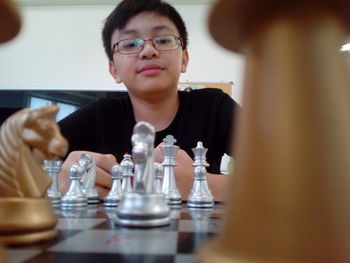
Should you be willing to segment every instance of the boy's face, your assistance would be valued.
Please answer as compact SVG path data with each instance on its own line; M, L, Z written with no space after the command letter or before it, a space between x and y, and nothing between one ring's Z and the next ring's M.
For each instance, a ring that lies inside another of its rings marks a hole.
M179 77L181 72L185 72L188 62L188 54L187 50L183 51L181 46L174 50L164 51L159 51L155 49L151 41L146 41L143 49L140 53L127 55L121 54L117 51L113 53L113 61L109 63L110 72L117 83L123 82L129 90L130 95L139 96L148 96L154 94L169 91L169 89L176 89ZM172 35L179 37L180 35L174 23L166 17L150 12L142 12L134 17L128 22L123 30L115 30L112 36L112 44L118 41L131 38L152 39L157 36Z

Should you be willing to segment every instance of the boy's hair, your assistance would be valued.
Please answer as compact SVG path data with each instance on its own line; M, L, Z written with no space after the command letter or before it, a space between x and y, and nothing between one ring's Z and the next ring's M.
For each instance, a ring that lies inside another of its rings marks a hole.
M186 27L184 22L180 15L173 6L161 0L123 0L112 12L106 19L102 32L102 38L105 51L110 62L113 60L113 56L111 48L111 40L112 34L116 29L120 30L124 28L130 19L142 12L149 11L168 18L175 24L180 34L182 41L182 48L183 50L187 49L188 35Z

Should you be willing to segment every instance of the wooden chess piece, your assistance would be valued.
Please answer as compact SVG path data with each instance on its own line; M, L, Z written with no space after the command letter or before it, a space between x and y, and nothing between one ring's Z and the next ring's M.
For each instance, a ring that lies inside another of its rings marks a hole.
M5 263L6 262L5 259L5 254L4 250L0 245L0 263Z
M3 43L15 37L18 33L19 32L21 23L19 13L13 3L8 0L0 0L0 43ZM5 254L0 243L0 263L5 262Z
M9 117L0 128L0 214L0 242L7 244L19 244L35 242L44 239L49 239L56 235L55 225L57 220L49 199L45 197L45 193L51 182L50 178L47 176L36 157L34 151L41 152L45 159L54 159L65 154L68 146L67 142L61 135L58 127L54 120L58 110L57 106L49 106L42 108L33 110L29 109L24 109Z
M350 234L350 135L350 103L349 76L345 57L339 50L350 29L350 2L343 0L286 0L282 1L264 0L221 0L212 8L209 25L211 33L218 43L230 50L243 53L246 58L245 88L235 144L235 171L230 190L231 194L222 231L212 243L208 243L199 253L199 262L350 262L349 238Z
M0 0L0 43L2 43L10 40L16 36L19 33L21 25L21 21L19 13L16 7L11 0Z

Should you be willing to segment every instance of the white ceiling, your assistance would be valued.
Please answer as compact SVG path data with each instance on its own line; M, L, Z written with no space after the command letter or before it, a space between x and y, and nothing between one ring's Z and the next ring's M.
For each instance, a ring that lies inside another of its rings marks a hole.
M39 6L60 5L114 5L121 1L115 0L15 0L15 2L22 6ZM174 5L209 5L213 4L216 0L168 0L167 2Z

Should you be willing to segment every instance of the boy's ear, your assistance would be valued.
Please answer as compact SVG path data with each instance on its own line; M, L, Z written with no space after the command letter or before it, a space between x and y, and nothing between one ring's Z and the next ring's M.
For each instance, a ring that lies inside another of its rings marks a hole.
M115 80L116 83L120 83L122 82L119 76L117 69L114 64L113 61L109 61L109 71L112 76Z
M184 50L182 56L181 72L184 73L186 72L188 63L189 61L189 55L187 50Z

